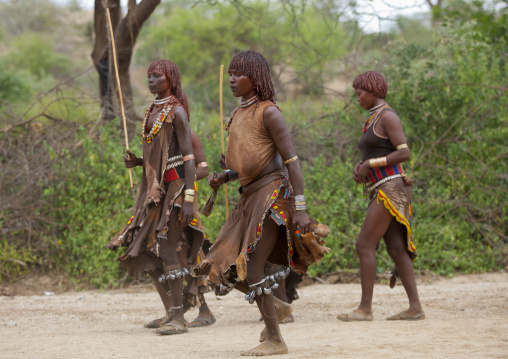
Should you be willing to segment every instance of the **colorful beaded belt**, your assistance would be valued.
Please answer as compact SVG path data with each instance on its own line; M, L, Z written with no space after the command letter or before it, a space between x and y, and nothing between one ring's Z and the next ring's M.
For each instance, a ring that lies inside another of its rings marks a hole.
M397 165L381 167L377 167L371 168L369 173L368 176L369 180L371 183L375 183L385 178L390 177L395 175L399 175L403 174L402 166L398 163Z

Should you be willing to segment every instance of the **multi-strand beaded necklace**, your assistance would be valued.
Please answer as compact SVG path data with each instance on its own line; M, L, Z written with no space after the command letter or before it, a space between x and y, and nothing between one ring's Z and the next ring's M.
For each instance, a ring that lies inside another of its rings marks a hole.
M258 96L256 95L244 101L241 101L239 106L243 108L248 107L254 103L258 100Z
M142 143L144 139L148 145L150 144L155 136L156 136L162 125L166 119L168 114L171 110L173 106L169 102L172 96L163 100L167 100L166 104L163 108L160 114L153 125L149 133L145 136L145 126L150 113L153 107L154 107L155 101L146 111L142 127Z
M370 109L370 116L365 123L362 130L362 133L365 133L367 130L372 124L373 123L372 120L377 117L378 113L385 108L385 106L389 107L388 106L387 102L383 103Z

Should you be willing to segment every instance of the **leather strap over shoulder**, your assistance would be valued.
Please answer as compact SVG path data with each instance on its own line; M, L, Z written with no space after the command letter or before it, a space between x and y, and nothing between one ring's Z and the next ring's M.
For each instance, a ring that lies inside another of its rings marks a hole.
M225 127L225 130L228 131L231 124L233 120L234 116L239 109L241 107L238 107L231 113L230 118L228 122Z

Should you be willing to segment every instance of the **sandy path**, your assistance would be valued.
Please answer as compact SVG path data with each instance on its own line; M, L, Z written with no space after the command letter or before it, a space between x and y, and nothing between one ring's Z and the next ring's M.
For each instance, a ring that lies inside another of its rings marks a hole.
M383 319L406 306L405 296L401 285L392 290L386 285L376 285L374 302L375 318L372 323L342 323L335 318L337 314L352 309L359 298L360 288L359 284L325 285L313 285L299 289L301 300L294 302L296 323L280 326L290 352L290 356L276 356L287 358L508 358L508 273L491 273L479 275L457 276L452 279L440 279L433 282L418 284L428 319L418 322L388 322ZM235 291L225 297L218 298L208 295L209 305L217 318L217 323L212 327L191 329L186 335L160 337L142 326L145 321L161 316L162 310L155 291L144 289L131 289L105 292L94 291L60 294L52 296L30 296L0 297L0 358L237 358L242 350L253 347L262 328L256 308L245 301L240 293ZM197 310L191 310L186 317L190 320L196 316Z

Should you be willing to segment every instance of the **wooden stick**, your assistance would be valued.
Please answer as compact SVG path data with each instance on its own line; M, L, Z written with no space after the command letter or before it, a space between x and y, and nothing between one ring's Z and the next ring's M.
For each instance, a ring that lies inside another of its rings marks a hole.
M117 61L116 50L113 31L112 25L109 8L106 8L107 17L109 26L111 40L113 55L113 60L119 94L123 122L125 138L126 150L129 150L128 132L127 131L126 118L125 114L122 94L119 76ZM132 189L133 187L132 170L133 169L129 168L129 173L130 185Z
M221 140L221 145L222 153L224 156L225 152L224 135L223 112L223 81L224 65L221 64L220 69L219 93L220 95L220 118ZM228 199L227 184L225 184L224 187L225 191L226 211L226 219L227 219L229 212L229 204Z

